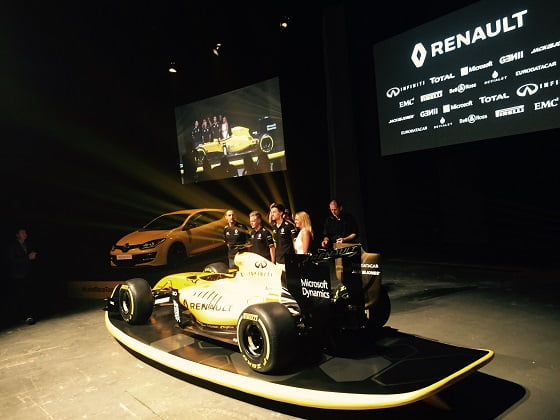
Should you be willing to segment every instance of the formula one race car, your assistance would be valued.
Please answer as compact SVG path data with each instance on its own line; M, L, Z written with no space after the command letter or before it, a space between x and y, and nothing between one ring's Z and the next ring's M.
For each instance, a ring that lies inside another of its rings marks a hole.
M235 261L239 271L231 272L224 263L209 264L203 272L188 272L169 275L161 279L152 289L144 279L135 278L115 287L104 309L116 312L129 324L145 324L150 318L156 305L172 305L175 321L184 331L232 345L238 346L244 360L254 370L261 373L281 372L291 365L300 348L319 353L336 354L341 347L339 341L353 335L374 334L389 320L390 302L386 289L382 287L378 254L365 253L359 244L332 250L321 250L315 255L286 255L286 271L257 254L247 252L236 254Z
M230 157L248 154L269 153L274 149L274 141L269 133L260 134L258 138L254 138L246 127L237 126L232 128L232 132L231 136L225 139L215 139L209 142L199 144L195 150L197 164L202 165L205 158L211 163L219 163L222 156Z

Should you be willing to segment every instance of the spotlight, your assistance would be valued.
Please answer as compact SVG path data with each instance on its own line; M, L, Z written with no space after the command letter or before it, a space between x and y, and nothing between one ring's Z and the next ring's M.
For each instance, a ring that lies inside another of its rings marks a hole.
M222 46L222 44L221 43L217 43L215 47L213 49L213 51L212 49L214 55L219 56L220 54L220 50Z
M168 69L169 73L175 73L177 72L177 68L175 62L173 61L171 61Z
M286 29L288 27L290 19L289 17L283 17L280 21L280 26L282 29Z

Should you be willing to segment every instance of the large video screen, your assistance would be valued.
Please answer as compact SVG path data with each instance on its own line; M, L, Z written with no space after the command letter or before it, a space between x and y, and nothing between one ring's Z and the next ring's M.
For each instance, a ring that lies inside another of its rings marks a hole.
M285 149L284 145L279 78L273 78L213 97L176 107L175 111L178 145L180 161L179 168L183 184L251 175L255 174L286 170Z
M375 45L374 52L381 153L387 155L555 128L560 127L560 2L547 0L500 0L479 2Z

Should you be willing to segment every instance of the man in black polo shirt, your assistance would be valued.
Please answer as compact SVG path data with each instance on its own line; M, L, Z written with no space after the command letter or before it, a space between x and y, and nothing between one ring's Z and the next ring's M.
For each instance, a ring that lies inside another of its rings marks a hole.
M273 235L276 246L276 263L284 266L285 262L284 255L291 253L295 253L293 244L295 239L297 236L297 230L295 226L284 219L284 215L285 207L281 204L275 204L271 205L270 214L273 230Z
M252 230L251 235L251 246L250 251L260 255L272 261L275 261L275 251L274 240L270 231L262 225L262 216L260 212L256 211L252 211L249 215L249 220Z
M236 220L234 211L230 209L225 212L225 218L227 222L226 226L224 228L224 240L228 249L228 254L229 268L235 268L234 259L235 255L239 252L247 251L249 238L247 227Z
M336 247L336 244L345 243L356 243L358 239L358 227L352 215L346 212L343 212L343 207L336 199L332 199L329 205L329 209L331 214L325 221L323 232L323 239L321 245L324 248L329 248Z

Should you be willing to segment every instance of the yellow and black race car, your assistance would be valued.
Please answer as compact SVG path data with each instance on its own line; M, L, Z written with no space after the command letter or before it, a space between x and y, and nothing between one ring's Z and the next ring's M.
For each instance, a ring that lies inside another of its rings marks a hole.
M209 264L203 272L185 272L165 276L152 289L146 280L138 278L129 280L114 289L104 309L119 313L128 324L143 324L148 322L156 306L165 305L173 307L173 316L178 325L186 332L239 347L242 357L253 370L262 373L280 372L291 364L301 348L335 354L347 344L349 335L374 334L389 320L390 302L386 289L382 287L379 254L365 253L358 244L334 250L321 250L313 255L288 255L284 272L279 266L256 254L247 252L237 254L234 260L239 270L231 272L224 263Z
M274 141L271 135L267 133L261 134L257 134L257 137L253 137L247 127L236 126L232 128L232 133L230 137L223 139L215 139L209 142L199 144L195 149L196 160L198 165L202 165L205 158L211 163L219 163L222 157L231 157L252 154L256 155L260 152L267 154L273 150L274 146Z

